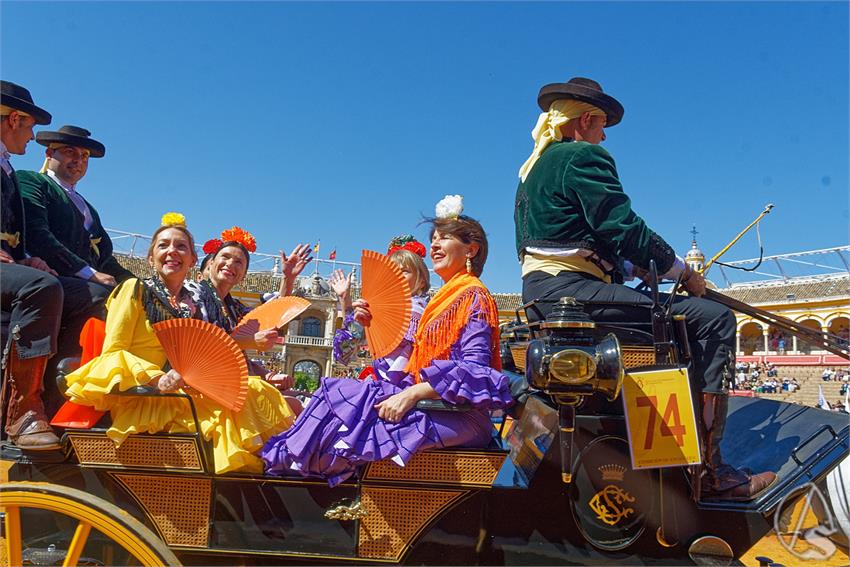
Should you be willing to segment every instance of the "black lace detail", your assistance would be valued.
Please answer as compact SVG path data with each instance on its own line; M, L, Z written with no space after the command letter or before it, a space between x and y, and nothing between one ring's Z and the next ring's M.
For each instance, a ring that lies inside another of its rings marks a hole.
M223 300L210 281L206 278L194 286L197 291L196 298L202 305L205 312L207 321L221 328L230 334L243 316L249 312L250 308L228 294Z
M182 288L178 297L176 306L172 304L170 294L161 280L157 277L151 277L137 282L137 292L140 296L148 321L152 324L175 318L191 318L194 314L191 299L187 290Z

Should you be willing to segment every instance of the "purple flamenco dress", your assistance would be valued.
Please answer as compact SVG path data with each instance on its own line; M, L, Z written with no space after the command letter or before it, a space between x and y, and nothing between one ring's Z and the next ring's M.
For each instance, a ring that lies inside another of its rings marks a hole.
M416 383L408 373L387 370L400 368L395 358L375 361L376 374L382 379L361 381L345 378L323 378L311 401L292 427L285 432L268 440L261 453L268 474L296 474L326 478L330 486L335 486L350 477L360 465L389 458L403 467L414 453L428 449L456 446L485 447L490 441L493 430L489 410L505 408L512 403L507 377L491 367L491 329L475 307L468 320L451 348L449 360L435 360L420 372L421 380L429 383L446 403L472 406L471 410L463 412L410 410L397 424L380 419L374 405ZM392 354L407 359L412 347L408 339Z

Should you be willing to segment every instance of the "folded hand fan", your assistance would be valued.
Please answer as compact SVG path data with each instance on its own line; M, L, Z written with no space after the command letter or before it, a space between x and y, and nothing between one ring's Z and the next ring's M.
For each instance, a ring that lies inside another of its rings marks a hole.
M94 427L105 412L96 410L92 407L75 403L67 400L51 420L50 425L59 427L85 429ZM79 342L82 349L79 366L82 366L101 354L105 337L105 321L92 317L87 320L81 332Z
M246 361L236 342L219 327L197 319L181 319L177 318L155 323L153 327L171 365L183 378L186 384L225 407L238 412L244 404L248 388L248 373Z
M361 265L362 282L361 297L368 302L370 311L373 317L370 326L365 328L368 347L374 358L381 358L393 351L403 339L410 323L411 315L411 291L400 269L388 256L373 251L362 250Z
M239 336L252 336L261 330L281 329L311 306L310 300L293 296L284 296L269 301L253 309L240 320L238 325L232 333Z

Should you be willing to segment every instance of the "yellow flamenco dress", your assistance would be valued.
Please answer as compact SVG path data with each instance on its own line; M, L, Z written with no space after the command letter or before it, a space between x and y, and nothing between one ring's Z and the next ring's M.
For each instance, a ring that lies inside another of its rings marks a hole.
M166 356L152 328L137 290L138 280L130 279L116 289L107 302L108 313L102 354L67 376L67 394L73 402L111 413L112 423L106 435L120 445L130 433L195 432L195 425L188 402L184 399L152 396L121 396L110 393L146 384L164 374L162 368L166 361ZM202 434L213 445L215 473L220 474L231 472L262 473L263 463L256 454L269 438L289 428L296 417L276 388L258 377L250 375L246 403L239 412L229 410L196 392L192 393Z

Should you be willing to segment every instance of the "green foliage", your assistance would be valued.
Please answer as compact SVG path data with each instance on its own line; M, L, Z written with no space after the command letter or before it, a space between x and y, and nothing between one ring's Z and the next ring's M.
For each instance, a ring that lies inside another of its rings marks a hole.
M312 392L318 388L319 382L318 377L311 376L311 373L300 371L295 371L294 373L295 389Z

